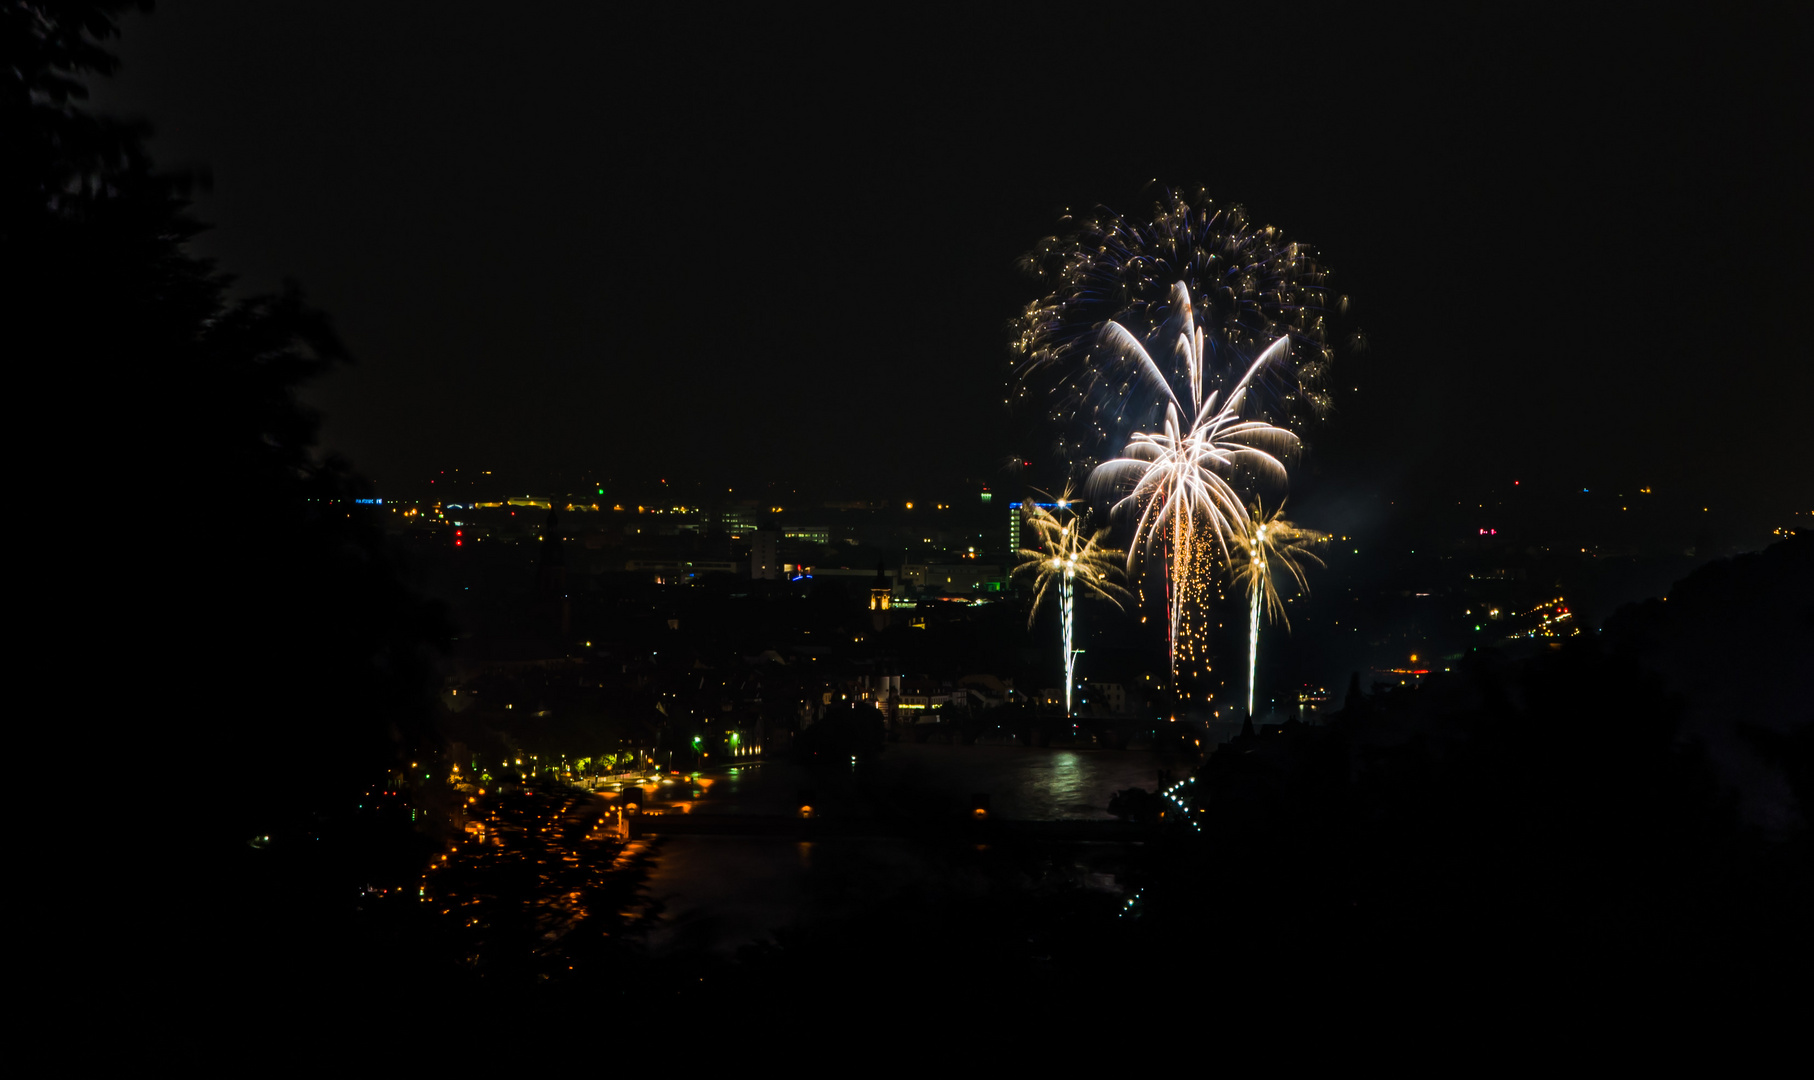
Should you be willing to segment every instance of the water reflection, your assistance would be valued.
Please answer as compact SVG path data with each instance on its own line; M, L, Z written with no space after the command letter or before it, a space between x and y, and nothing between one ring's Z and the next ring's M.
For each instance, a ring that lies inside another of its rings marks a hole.
M940 815L967 811L972 794L989 793L993 818L1017 820L1110 819L1107 804L1112 792L1134 786L1155 790L1161 759L1149 752L929 745L893 745L877 759L860 762L854 770L842 761L815 766L786 760L745 766L648 788L648 806L665 808L691 803L694 812L716 814L796 814L808 794L818 816L881 817Z
M1148 752L892 744L884 755L853 770L843 761L817 767L789 761L747 766L655 787L649 808L673 812L686 803L699 814L796 815L807 791L819 816L893 819L964 814L975 794L988 793L993 817L999 820L1096 820L1113 818L1106 809L1111 793L1134 785L1154 790L1161 759ZM653 943L659 950L686 947L729 949L767 937L776 929L798 920L846 916L861 905L899 894L903 889L950 894L973 890L1010 855L976 844L933 845L901 839L851 838L801 841L792 836L681 836L662 838L648 888L668 913ZM1067 852L1056 870L1094 888L1113 888L1113 867L1120 859L1119 845L1079 845Z

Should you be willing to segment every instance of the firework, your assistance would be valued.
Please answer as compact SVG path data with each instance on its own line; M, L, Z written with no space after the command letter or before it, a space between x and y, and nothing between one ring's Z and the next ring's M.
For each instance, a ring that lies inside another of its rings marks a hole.
M1167 571L1172 673L1177 678L1180 632L1187 611L1203 606L1203 591L1217 553L1227 562L1229 535L1240 531L1247 512L1232 482L1284 486L1288 478L1284 461L1298 450L1297 436L1264 420L1242 418L1243 405L1256 378L1287 350L1287 339L1280 338L1260 353L1226 395L1208 387L1204 329L1195 323L1189 288L1182 281L1174 285L1173 299L1180 323L1173 351L1182 362L1186 385L1175 390L1147 349L1125 327L1113 322L1102 332L1104 350L1115 359L1107 366L1127 372L1128 383L1152 390L1165 407L1161 431L1133 433L1121 457L1100 464L1092 475L1092 485L1123 493L1112 509L1132 512L1136 520L1129 555L1130 572L1136 555L1159 558Z
M1022 561L1012 573L1034 575L1035 592L1029 627L1048 596L1055 596L1060 609L1066 716L1072 713L1075 659L1073 640L1075 621L1075 593L1079 587L1120 606L1123 599L1132 599L1126 590L1112 579L1120 574L1122 551L1103 546L1109 531L1100 530L1085 536L1083 519L1076 513L1068 491L1056 502L1060 511L1067 511L1064 521L1042 507L1029 503L1022 508L1027 525L1038 538L1038 548L1023 548L1017 552Z
M1331 293L1328 274L1309 247L1286 240L1279 229L1254 226L1240 205L1218 207L1200 192L1187 195L1162 190L1150 219L1132 218L1104 209L1078 223L1074 234L1051 237L1022 259L1023 267L1047 283L1052 291L1026 308L1016 322L1014 342L1022 396L1050 390L1052 412L1066 432L1059 449L1076 466L1087 466L1099 447L1115 445L1128 428L1156 426L1158 414L1141 412L1148 403L1115 365L1103 363L1101 329L1112 323L1128 329L1138 341L1151 339L1171 315L1174 284L1183 282L1197 304L1196 323L1209 331L1201 366L1206 388L1230 392L1252 356L1271 345L1280 348L1257 390L1274 422L1294 428L1330 407L1322 382L1333 358L1331 319L1346 309L1347 299Z
M1246 590L1250 602L1247 712L1252 717L1254 708L1257 649L1262 606L1271 620L1282 623L1289 631L1289 621L1275 584L1281 571L1289 574L1303 594L1309 593L1300 560L1307 560L1321 567L1322 561L1310 548L1329 539L1328 534L1298 527L1282 517L1282 505L1269 514L1256 499L1243 519L1243 527L1230 535L1237 549L1232 565L1235 583Z

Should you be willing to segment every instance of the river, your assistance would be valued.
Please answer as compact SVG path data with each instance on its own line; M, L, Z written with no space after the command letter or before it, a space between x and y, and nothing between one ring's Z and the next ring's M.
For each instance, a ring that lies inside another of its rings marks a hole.
M715 769L667 783L651 794L650 807L717 815L790 815L809 802L820 817L874 819L964 814L976 794L987 794L995 819L1038 821L1107 819L1110 794L1132 786L1155 790L1162 759L1151 752L1017 747L892 744L874 761L806 766L786 760ZM988 848L884 838L799 839L787 836L685 836L660 838L648 890L664 907L663 923L651 940L657 950L685 947L730 951L796 921L845 915L906 888L947 893L975 888L987 871L977 860L989 858ZM1114 891L1122 844L1087 844L1068 847L1055 872L1083 886Z

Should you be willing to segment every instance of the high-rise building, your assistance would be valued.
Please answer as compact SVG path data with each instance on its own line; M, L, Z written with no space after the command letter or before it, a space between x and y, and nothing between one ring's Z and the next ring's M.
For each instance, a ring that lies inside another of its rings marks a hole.
M746 503L721 508L715 515L718 526L733 537L748 536L756 531L759 517L753 504Z
M752 534L751 559L751 578L759 580L778 580L782 575L780 557L781 532L772 530L757 530Z
M1048 510L1057 509L1059 503L1033 503L1011 502L1009 506L1010 510L1009 539L1009 554L1017 553L1022 547L1022 508L1027 505L1042 507Z

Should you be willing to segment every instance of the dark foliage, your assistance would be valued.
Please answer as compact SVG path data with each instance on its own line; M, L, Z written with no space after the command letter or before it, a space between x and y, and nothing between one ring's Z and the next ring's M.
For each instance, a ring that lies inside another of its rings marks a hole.
M881 751L885 742L886 732L882 715L875 707L866 703L845 702L827 708L822 717L797 735L794 741L795 755L805 758L819 757L829 762L834 762Z
M1151 864L1141 932L1182 942L1191 953L1257 988L1283 992L1316 984L1403 980L1496 993L1522 989L1566 973L1595 985L1659 990L1727 980L1759 988L1792 975L1813 954L1804 913L1814 904L1805 802L1785 832L1748 823L1677 696L1623 636L1610 645L1589 638L1515 666L1485 653L1464 668L1413 691L1351 699L1334 723L1242 738L1213 755L1197 781L1195 808L1202 830L1172 834ZM1744 611L1776 603L1760 577L1747 594L1725 569L1717 624L1737 632ZM1772 743L1789 776L1805 775L1806 714ZM1808 552L1798 540L1769 556L1779 573ZM1671 654L1654 636L1645 647Z
M300 386L349 358L326 321L291 285L281 295L234 299L228 279L183 246L202 229L187 207L196 177L158 172L145 149L146 126L95 115L81 107L85 81L116 67L104 46L129 3L13 3L0 6L6 88L0 103L0 238L8 271L7 355L48 413L49 465L71 489L104 490L134 523L112 536L83 531L75 540L86 580L110 582L69 620L62 643L105 642L87 651L129 703L107 709L118 722L97 735L97 754L131 759L158 842L153 880L181 881L169 940L187 960L307 953L318 902L349 906L366 879L413 875L428 805L419 796L400 819L377 820L359 810L364 796L433 770L432 693L442 618L403 586L375 516L355 502L369 487L345 464L315 452L316 419L296 400Z
M1163 800L1157 795L1137 786L1113 794L1108 805L1110 812L1132 821L1149 822L1156 820L1165 808Z

